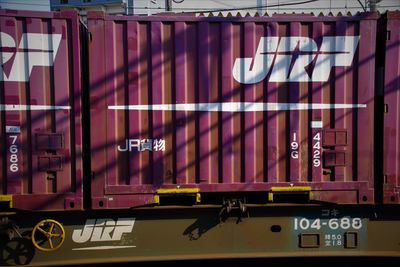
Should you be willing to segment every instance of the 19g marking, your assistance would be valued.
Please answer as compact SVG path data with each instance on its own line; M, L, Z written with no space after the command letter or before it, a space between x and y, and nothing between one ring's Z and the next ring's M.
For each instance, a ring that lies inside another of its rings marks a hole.
M19 170L18 163L18 147L16 143L17 139L17 135L10 135L9 137L11 140L11 144L9 148L10 156L9 160L10 164L10 166L9 168L11 172L16 172Z
M362 222L361 218L354 218L344 217L342 218L334 218L327 220L322 220L318 218L314 219L300 218L294 218L294 230L299 230L299 229L303 230L314 229L319 230L323 227L327 227L331 230L336 230L338 229L347 230L351 228L357 230L361 229L362 227Z

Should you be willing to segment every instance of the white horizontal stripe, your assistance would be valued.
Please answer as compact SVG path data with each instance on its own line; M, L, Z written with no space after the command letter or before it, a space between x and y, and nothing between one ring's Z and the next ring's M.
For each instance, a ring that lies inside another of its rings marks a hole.
M108 106L108 109L117 110L142 110L165 111L209 111L232 112L243 112L266 111L300 110L329 109L337 109L360 108L366 108L367 104L319 104L297 103L277 103L243 102L226 102L224 103L199 103L177 104L165 104L143 105L124 105Z
M129 248L133 248L137 246L94 246L96 247L92 247L76 248L71 249L74 250L105 250L118 249Z
M3 111L12 111L31 110L68 110L72 108L69 106L62 106L42 105L19 105L7 104L3 105L4 104L0 105L0 110Z

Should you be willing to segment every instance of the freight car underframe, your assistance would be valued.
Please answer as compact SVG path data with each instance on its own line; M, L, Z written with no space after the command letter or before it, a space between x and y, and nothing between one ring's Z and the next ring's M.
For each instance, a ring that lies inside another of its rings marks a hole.
M221 206L186 207L178 206L116 210L22 213L24 212L2 214L2 229L0 265L28 264L41 266L48 265L109 262L174 260L238 258L345 256L369 256L400 257L400 229L398 225L400 218L400 206L390 206L314 205L298 205L274 204L261 206L251 205L244 210L237 209L221 212ZM34 243L42 249L36 249L32 241L32 236L36 239Z

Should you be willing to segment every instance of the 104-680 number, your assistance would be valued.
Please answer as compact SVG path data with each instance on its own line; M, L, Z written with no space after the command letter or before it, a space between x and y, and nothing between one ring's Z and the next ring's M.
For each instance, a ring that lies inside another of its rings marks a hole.
M303 230L314 229L318 230L322 228L322 227L326 227L332 230L340 229L344 230L353 229L357 230L362 228L362 222L361 218L354 218L345 217L341 218L334 218L325 220L321 220L320 218L313 219L301 218L294 218L294 230Z

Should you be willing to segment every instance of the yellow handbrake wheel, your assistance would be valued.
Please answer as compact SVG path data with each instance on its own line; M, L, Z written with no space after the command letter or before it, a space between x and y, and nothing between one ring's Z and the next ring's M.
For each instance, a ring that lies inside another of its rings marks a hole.
M63 243L65 239L65 230L61 223L51 219L43 220L36 224L32 231L32 241L34 246L39 250L47 252L54 251L60 248Z

